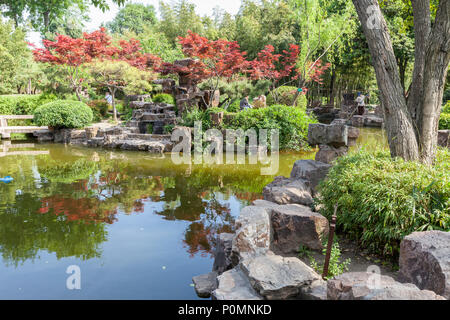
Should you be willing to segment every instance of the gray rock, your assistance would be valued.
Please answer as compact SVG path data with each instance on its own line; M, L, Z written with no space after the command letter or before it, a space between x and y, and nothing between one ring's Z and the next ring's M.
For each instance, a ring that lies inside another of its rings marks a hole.
M210 297L212 292L217 288L217 273L215 272L211 272L206 274L195 276L192 279L194 286L196 292L199 297L206 298Z
M401 242L399 264L401 281L414 283L419 288L433 291L438 294L450 299L450 232L436 231L427 231L425 232L415 232L405 237Z
M445 147L450 148L450 130L439 130L438 133L438 145L442 147Z
M368 127L376 127L381 128L383 124L384 120L383 118L375 115L365 115L364 118L364 125Z
M444 298L431 291L425 290L421 290L412 284L405 284L395 281L392 277L365 272L351 272L342 274L332 279L327 281L327 299L330 300L443 300Z
M348 145L348 127L343 124L339 124L329 125L319 123L309 124L308 133L308 144L313 145L325 144L335 146L335 147L346 146Z
M301 288L301 294L300 296L302 300L327 300L327 282L321 279L313 281L310 285L305 286Z
M279 206L278 204L270 201L259 199L252 201L252 205L255 206L270 208L275 208Z
M250 284L249 280L244 274L239 267L233 269L225 272L221 275L217 277L218 287L212 293L213 298L217 300L261 300L263 299L253 288Z
M271 248L276 253L285 255L297 253L299 248L300 244L311 249L322 249L322 242L323 236L328 234L329 228L328 220L317 212L313 212L310 208L302 205L293 204L280 206L272 209L271 218L272 228L273 232L272 236L273 238Z
M294 257L284 257L268 252L267 254L245 259L241 262L241 269L248 278L251 284L259 294L270 300L288 299L297 297L301 292L301 288L309 285L315 280L317 280L321 277L300 260Z
M356 139L358 138L360 134L360 130L357 128L352 126L348 126L348 138L351 139Z
M316 154L315 156L315 160L318 161L325 163L331 164L335 159L348 153L348 147L345 146L337 148L327 145L319 145L319 150Z
M271 241L270 209L264 207L248 206L242 209L239 216L236 220L235 225L236 232L232 242L232 252L231 259L234 265L237 265L241 259L255 255L263 254L269 250Z
M313 200L310 188L306 185L304 181L300 179L291 179L280 176L275 178L273 182L264 187L263 191L263 195L265 200L274 202L280 204L287 204L294 203L308 205L312 204Z
M291 178L302 179L308 181L310 186L313 191L316 191L316 188L320 181L324 179L328 173L328 172L332 165L321 162L313 160L297 160L294 164L293 168L290 175Z
M213 266L213 270L221 274L226 271L232 269L234 266L231 259L232 245L234 234L230 233L220 233L217 238L217 242L214 254L215 258Z
M358 115L354 115L351 119L351 123L353 127L362 127L364 126L365 120L364 116Z

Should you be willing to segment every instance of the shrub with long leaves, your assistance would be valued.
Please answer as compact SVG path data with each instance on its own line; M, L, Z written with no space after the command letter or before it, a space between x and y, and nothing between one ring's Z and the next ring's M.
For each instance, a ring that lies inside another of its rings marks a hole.
M415 162L407 162L399 158L392 159L388 151L380 151L372 152L362 151L339 158L330 171L327 178L319 185L320 193L319 203L323 205L322 213L328 217L332 216L334 205L338 203L337 227L350 236L359 241L362 246L378 253L394 256L398 255L400 243L403 237L415 231L436 230L450 231L450 151L439 148L436 164L431 167Z

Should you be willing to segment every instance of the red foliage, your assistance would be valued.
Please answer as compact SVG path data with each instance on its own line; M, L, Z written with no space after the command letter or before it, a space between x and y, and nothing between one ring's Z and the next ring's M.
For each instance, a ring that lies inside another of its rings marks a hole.
M94 59L112 59L126 61L131 65L141 69L151 68L155 70L160 67L162 61L160 58L150 54L144 54L140 52L141 48L139 41L134 39L127 40L120 40L119 47L111 45L111 37L107 35L104 28L100 29L91 33L83 33L83 37L75 39L65 35L57 35L55 41L43 40L44 48L34 48L33 53L36 61L77 67Z
M237 42L232 42L221 39L212 41L188 30L188 35L185 37L179 37L179 43L181 44L183 52L186 56L195 59L187 66L183 66L167 63L162 63L161 70L163 74L180 73L184 74L189 78L197 82L214 77L230 77L244 69L248 65L245 58L246 52L242 52Z

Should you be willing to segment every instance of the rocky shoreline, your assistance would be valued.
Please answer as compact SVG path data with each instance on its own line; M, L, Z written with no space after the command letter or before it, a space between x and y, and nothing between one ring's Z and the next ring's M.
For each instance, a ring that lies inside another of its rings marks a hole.
M319 274L298 258L292 255L297 253L300 244L312 250L322 249L321 238L328 233L328 220L308 206L310 199L307 194L314 195L314 185L325 177L331 165L312 160L297 160L294 165L290 178L283 178L290 182L281 187L277 187L281 178L276 178L274 182L265 188L264 200L255 200L251 206L244 207L235 223L235 234L223 233L218 236L213 269L210 273L192 278L197 294L201 297L211 297L218 300L261 300L265 299L336 300L352 300L356 299L373 300L397 299L416 300L437 300L450 299L450 233L437 231L416 232L404 238L401 244L399 281L387 275L377 275L371 272L347 272L327 281L323 280ZM302 194L302 197L292 196L292 193ZM279 200L280 204L269 200ZM280 196L283 192L286 196Z

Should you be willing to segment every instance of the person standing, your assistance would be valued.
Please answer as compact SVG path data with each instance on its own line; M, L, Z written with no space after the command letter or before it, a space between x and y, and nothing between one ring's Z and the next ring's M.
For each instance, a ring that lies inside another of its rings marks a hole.
M358 91L356 100L357 106L357 114L360 115L364 115L365 111L365 98L367 97L360 92L359 93Z

